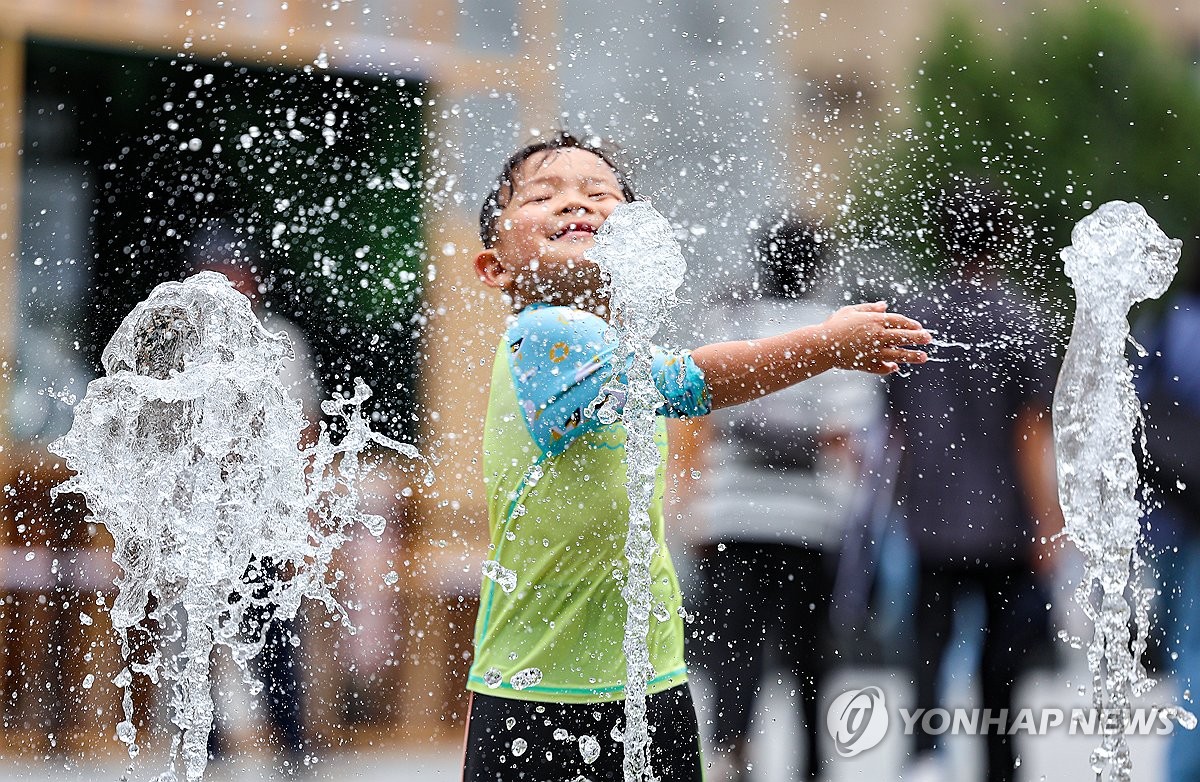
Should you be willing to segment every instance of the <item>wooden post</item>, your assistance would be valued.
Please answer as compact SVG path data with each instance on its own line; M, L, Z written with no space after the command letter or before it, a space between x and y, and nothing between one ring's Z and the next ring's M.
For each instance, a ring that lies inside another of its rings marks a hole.
M18 244L20 221L22 111L24 95L25 59L25 42L22 38L0 34L0 410L7 410L11 384L11 375L16 349L15 321L19 306L18 279ZM0 413L0 475L8 471L10 445L8 427Z
M24 39L0 30L0 484L8 485L13 481L17 461L13 454L6 413L9 405L16 350L15 329L15 315L19 310L17 245L20 222L20 180L21 116L24 97ZM15 630L13 613L16 604L3 602L8 593L0 592L0 695L7 696L13 679L2 674L9 666L11 631ZM6 518L9 514L3 510L9 499L0 499L0 540L7 540Z

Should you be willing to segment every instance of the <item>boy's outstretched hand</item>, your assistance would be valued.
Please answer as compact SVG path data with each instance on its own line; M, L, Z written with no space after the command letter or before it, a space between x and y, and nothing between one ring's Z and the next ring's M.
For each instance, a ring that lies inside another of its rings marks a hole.
M924 363L928 357L924 351L909 349L904 346L928 344L933 338L918 322L897 313L888 313L885 301L843 307L831 315L821 326L821 338L829 343L830 356L835 367L861 370L879 374L887 374L898 370L901 363Z
M910 347L931 343L932 337L918 322L896 313L889 313L884 301L843 307L822 323L761 339L715 343L695 349L691 357L703 372L714 409L742 403L782 389L832 368L856 369L879 374L895 372L901 363L922 363L928 359L924 352Z

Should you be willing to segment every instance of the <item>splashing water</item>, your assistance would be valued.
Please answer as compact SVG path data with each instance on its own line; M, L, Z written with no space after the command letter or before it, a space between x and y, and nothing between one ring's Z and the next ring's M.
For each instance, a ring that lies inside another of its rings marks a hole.
M598 741L593 737L589 735L581 735L578 740L579 751L585 764L593 764L600 756L602 749Z
M1098 780L1107 766L1115 780L1129 781L1132 769L1125 732L1131 695L1142 695L1154 686L1139 662L1146 645L1150 592L1138 583L1144 563L1137 549L1144 510L1136 497L1138 475L1132 442L1142 421L1124 348L1129 334L1128 311L1136 302L1161 296L1177 270L1181 241L1169 239L1140 205L1116 201L1103 205L1073 228L1072 246L1061 251L1067 274L1077 294L1073 331L1055 391L1053 419L1059 478L1059 495L1068 535L1084 555L1086 570L1075 596L1095 628L1087 653L1093 684L1094 707L1116 715L1119 722L1092 754L1092 765ZM1174 709L1184 724L1192 715Z
M495 582L502 588L505 593L511 593L516 589L517 583L517 574L513 571L503 567L500 563L493 560L488 560L483 563L482 570L484 576Z
M329 561L357 521L379 536L385 520L356 509L361 452L373 443L419 460L417 449L371 431L358 410L371 391L356 380L354 396L325 402L324 412L343 418L347 433L335 446L324 423L315 445L298 446L306 423L299 402L289 398L278 373L293 349L285 334L269 334L251 311L249 302L218 272L202 272L185 281L160 285L126 317L101 356L106 375L90 383L68 434L51 446L77 474L54 491L82 493L95 520L107 527L114 540L113 560L123 569L111 615L127 666L112 681L124 690L124 720L116 727L132 758L138 754L131 693L134 673L171 683L172 720L179 730L172 740L171 767L160 779L175 779L174 764L181 757L187 781L203 778L214 711L209 674L213 646L226 645L248 684L254 684L246 664L263 648L266 623L295 617L304 596L317 600L349 627L347 616L330 591L337 583L326 579ZM183 653L168 660L158 648L146 663L132 660L128 632L148 618L161 626L165 640L183 638Z
M649 736L646 714L646 686L654 674L649 658L647 639L651 611L650 566L657 549L649 518L660 454L655 442L656 412L664 401L655 384L651 369L651 348L654 337L677 300L675 294L682 283L687 267L669 222L647 202L633 202L617 207L602 225L586 257L598 265L606 277L612 323L619 343L613 357L613 374L598 398L606 400L595 413L603 423L616 421L615 400L625 400L621 418L626 426L627 485L630 503L628 532L625 549L629 569L621 590L628 606L623 646L627 661L624 744L624 780L631 782L654 778L649 761Z

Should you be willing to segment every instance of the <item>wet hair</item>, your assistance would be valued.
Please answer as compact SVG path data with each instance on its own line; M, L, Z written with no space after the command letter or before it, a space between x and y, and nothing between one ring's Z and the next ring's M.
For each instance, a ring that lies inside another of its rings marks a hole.
M770 220L754 239L754 252L758 273L758 285L763 295L778 298L798 298L810 290L823 265L824 250L819 229L813 222L785 212Z
M618 152L614 145L597 139L583 139L564 130L527 144L512 154L506 161L482 205L479 218L479 235L485 249L493 247L497 238L499 215L512 196L514 185L513 179L525 162L539 153L567 149L579 149L595 155L607 164L615 174L625 200L631 202L637 199L630 176L616 161Z
M983 256L999 256L1010 250L1016 240L1020 222L1014 200L1010 194L985 181L962 177L951 180L933 200L933 216L937 237L949 261L971 262Z

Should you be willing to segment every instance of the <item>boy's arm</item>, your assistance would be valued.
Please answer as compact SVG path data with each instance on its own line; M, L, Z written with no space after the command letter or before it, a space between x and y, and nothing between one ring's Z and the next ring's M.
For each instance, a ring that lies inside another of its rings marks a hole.
M545 307L524 309L507 332L508 358L516 396L531 436L546 455L556 455L563 452L578 436L601 426L600 421L587 412L611 375L612 359L617 343L606 339L607 323L595 315L563 307ZM703 415L710 410L704 376L686 352L674 353L656 347L653 351L653 371L656 384L665 401L659 413L671 417L690 417ZM617 408L624 406L623 394L618 394Z
M716 409L743 403L782 389L833 368L856 369L886 375L898 369L900 363L923 363L927 357L923 351L907 349L903 346L927 344L933 338L915 321L895 313L888 313L884 301L840 308L823 323L763 339L715 343L691 351L692 360L703 371L712 408Z

